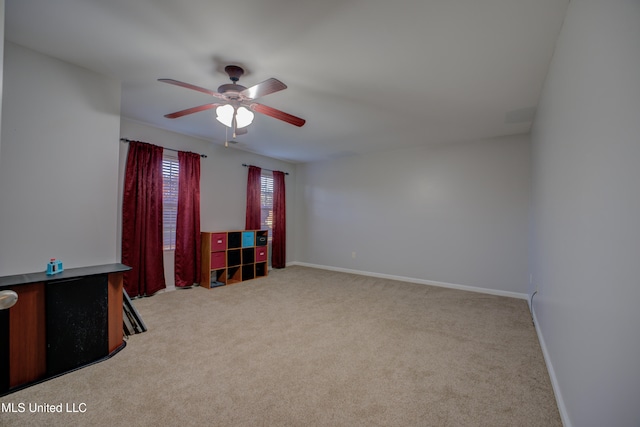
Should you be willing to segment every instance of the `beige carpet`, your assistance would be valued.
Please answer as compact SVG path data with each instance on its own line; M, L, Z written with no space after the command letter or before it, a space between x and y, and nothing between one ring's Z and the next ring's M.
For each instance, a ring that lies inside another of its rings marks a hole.
M1 403L25 403L25 413L0 413L1 426L121 426L561 426L560 417L526 301L482 294L299 267L272 271L268 277L221 288L177 290L134 302L150 331L131 337L126 348L109 360L0 398ZM29 404L46 404L86 408L84 413L29 413Z

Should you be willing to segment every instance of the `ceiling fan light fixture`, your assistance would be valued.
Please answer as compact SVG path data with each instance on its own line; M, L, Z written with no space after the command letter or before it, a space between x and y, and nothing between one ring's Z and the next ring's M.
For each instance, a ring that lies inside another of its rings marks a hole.
M226 104L216 108L216 112L217 116L216 119L223 124L228 127L232 127L232 122L234 110L233 106Z
M236 122L237 120L237 128L242 128L247 126L253 122L254 116L253 112L242 106L237 109Z
M233 106L229 104L225 104L227 105L220 106L216 108L217 120L226 126L232 128L233 117L235 112L236 118L236 128L239 129L247 126L252 123L254 116L253 112L242 106L235 110Z

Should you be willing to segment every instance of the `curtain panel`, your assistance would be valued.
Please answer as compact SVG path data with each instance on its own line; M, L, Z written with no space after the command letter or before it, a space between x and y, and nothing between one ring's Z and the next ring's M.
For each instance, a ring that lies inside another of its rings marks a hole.
M200 231L200 155L193 153L179 151L178 156L179 165L177 217L176 224L175 260L175 287L187 287L199 282L199 277L201 258Z
M254 166L249 166L247 185L246 219L245 224L245 230L259 230L261 227L261 168Z
M166 287L163 266L162 220L162 200L163 196L162 165L162 147L140 142L132 141L129 145L126 165L123 200L122 223L122 263L131 267L130 271L124 273L124 287L129 296L149 296Z
M274 180L273 207L273 226L272 255L272 268L284 268L286 263L286 214L285 191L285 176L284 172L274 170L273 175Z

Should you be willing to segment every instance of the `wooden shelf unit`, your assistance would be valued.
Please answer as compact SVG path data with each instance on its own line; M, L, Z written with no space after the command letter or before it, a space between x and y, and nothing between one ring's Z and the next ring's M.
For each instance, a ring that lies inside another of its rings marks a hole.
M267 244L268 236L268 230L242 230L238 231L201 232L201 242L202 254L200 286L208 289L220 286L229 285L256 278L268 276L268 248Z

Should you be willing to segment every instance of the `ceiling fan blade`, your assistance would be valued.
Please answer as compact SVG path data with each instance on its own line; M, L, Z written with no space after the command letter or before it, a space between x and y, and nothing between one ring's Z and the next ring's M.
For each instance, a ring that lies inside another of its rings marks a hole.
M264 81L242 91L241 94L245 96L250 99L254 99L273 93L280 91L287 88L285 84L278 80L274 78L269 79Z
M237 123L237 109L234 109L233 115L232 118L232 129L233 133L232 134L234 139L236 137Z
M252 110L269 116L286 122L299 127L303 126L307 121L303 119L284 112L280 110L261 104L257 103L253 103L248 107Z
M190 89L204 93L221 99L227 99L223 95L215 91L197 86L187 83L179 81L172 79L166 79L158 79L158 81L178 86Z
M247 131L246 127L239 129L237 126L237 109L234 113L232 121L233 137L235 139L238 135L242 135L247 133Z
M206 104L200 106L194 107L187 109L164 115L164 117L171 119L179 118L180 117L191 114L215 108L221 105L216 103L212 103Z

